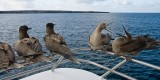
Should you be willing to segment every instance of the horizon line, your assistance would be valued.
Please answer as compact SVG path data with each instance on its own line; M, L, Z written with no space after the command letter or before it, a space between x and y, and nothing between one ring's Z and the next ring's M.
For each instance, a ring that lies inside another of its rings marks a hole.
M3 13L8 12L26 12L24 11L28 12L32 11L33 12L37 12L35 11L39 12L37 11L42 12L46 12L44 11L53 12L58 12L56 13L61 12L72 12L75 13L73 12L77 13L75 12L80 13L82 12L83 14L83 12L86 13L84 12L89 13L160 13L160 12L138 12L134 11L126 12L119 12L113 11L115 12L105 11L96 11L82 10L0 10L0 12L5 12Z

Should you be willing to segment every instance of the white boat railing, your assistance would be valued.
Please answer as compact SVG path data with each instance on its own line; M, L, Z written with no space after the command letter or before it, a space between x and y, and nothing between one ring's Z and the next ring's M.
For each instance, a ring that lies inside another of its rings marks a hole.
M77 59L81 62L82 62L86 63L91 64L98 67L103 69L107 71L99 77L103 80L105 80L104 78L111 73L113 73L123 77L130 80L136 80L136 79L125 74L117 71L115 70L120 67L128 61L124 58L126 57L120 56L120 57L124 59L125 60L123 60L119 63L116 65L111 69L105 66L99 64L92 61L81 59ZM50 68L53 68L50 70L54 71L54 69L56 69L62 62L63 61L64 57L61 56L57 62L53 64L53 63L45 65L42 66L35 69L36 68L29 70L25 71L20 73L18 73L14 75L8 76L1 79L2 80L9 80L22 77L23 76L35 73L36 72ZM139 60L133 59L131 61L142 65L147 66L151 68L156 69L160 71L160 67L144 62ZM106 53L108 54L113 55L116 53L108 52ZM65 62L63 62L63 63L67 63Z
M106 78L107 74L105 74L109 71L110 72L112 72L116 74L121 76L130 80L137 80L135 78L131 77L119 72L114 70L113 68L111 69L109 68L94 62L86 60L81 59L77 59L81 62L83 62L91 64L106 70L108 71L102 75L100 78L103 80L105 76ZM123 65L124 61L126 61L125 59L122 63L121 61L118 65L115 66L118 66L114 68L116 68L122 65Z
M115 72L115 70L127 62L126 58L123 56L118 56L123 59L125 59L119 63L111 69L108 68L109 71L108 71L101 76L103 78L110 74L110 73L114 73L117 72L116 70ZM134 59L131 59L131 61L145 66L155 69L160 71L160 67L149 63L138 60ZM122 73L118 72L118 75L119 75L128 79L133 80L131 79L135 80L135 78L130 77ZM74 51L81 50L91 50L91 48L76 48L78 49L74 49ZM110 52L106 52L106 53L114 56L115 54L116 53ZM116 73L116 74L117 74L117 73Z
M133 59L131 61L142 65L147 66L151 68L156 69L160 71L160 67L147 63L139 60ZM116 53L111 52L107 52L107 54L115 55L114 54ZM121 56L120 57L124 59L125 59L125 57Z
M93 65L101 68L107 70L107 72L103 74L100 78L103 80L104 78L105 77L110 73L112 72L116 74L121 76L130 80L136 80L136 79L131 77L119 72L115 71L115 69L116 69L122 65L127 61L126 59L121 62L111 69L102 65L99 64L92 61L82 59L78 59L78 61L86 63L91 64ZM57 62L56 62L51 70L54 71L54 68L55 70L58 66L59 65L60 65L64 58L62 55Z
M54 64L52 63L50 64L44 65L36 68L30 69L32 70L28 70L18 73L17 73L13 75L7 76L0 79L1 80L11 80L23 77L27 75L29 75L40 71L48 69L53 67Z

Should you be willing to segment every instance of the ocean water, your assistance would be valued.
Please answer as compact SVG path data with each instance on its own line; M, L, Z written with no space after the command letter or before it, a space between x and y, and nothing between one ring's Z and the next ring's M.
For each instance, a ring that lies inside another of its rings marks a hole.
M113 38L114 38L118 37L114 34L115 33L125 34L124 33L122 26L123 24L126 28L133 36L140 35L148 34L154 38L160 40L160 14L156 13L103 13L54 13L50 14L0 14L0 41L9 43L11 46L18 38L18 30L19 26L23 25L27 25L27 26L32 28L33 29L28 32L30 36L33 36L38 38L43 47L43 50L48 52L49 55L49 51L44 47L43 38L45 34L45 25L49 22L55 23L55 31L60 34L65 38L66 42L71 49L79 48L84 47L88 47L87 39L94 30L97 25L98 25L100 21L105 21L106 23L113 22L113 24L107 27L112 33L105 31L102 32L111 34ZM160 71L147 67L138 64L133 62L128 62L116 70L121 72L132 77L142 80L159 80L160 78ZM75 55L76 58L90 60L111 68L121 61L122 61L122 59L106 54L102 52L86 51L77 51ZM155 50L141 51L141 53L133 58L147 62L155 65L160 66L160 48ZM99 75L101 75L106 71L102 69L85 63L83 63L80 65L75 64L75 63L70 62L68 63L62 64L58 67L66 67L77 68L87 70L95 73ZM0 72L0 78L20 72L41 66L49 63L44 62L40 62L18 69L13 69L8 71ZM122 77L115 74L109 74L106 78L106 79L111 80L124 80L126 79Z

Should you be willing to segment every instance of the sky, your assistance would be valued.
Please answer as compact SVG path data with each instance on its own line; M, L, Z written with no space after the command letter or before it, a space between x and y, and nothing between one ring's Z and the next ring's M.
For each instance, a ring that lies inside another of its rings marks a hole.
M96 11L113 12L160 12L160 0L0 0L0 11L17 10L63 10L80 11Z

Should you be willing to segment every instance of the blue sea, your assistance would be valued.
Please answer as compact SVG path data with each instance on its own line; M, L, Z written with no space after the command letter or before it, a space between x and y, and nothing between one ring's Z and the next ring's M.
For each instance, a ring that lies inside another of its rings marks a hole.
M45 34L45 27L48 22L51 22L55 24L55 32L59 33L60 34L65 38L66 42L71 49L79 48L84 47L88 48L88 44L87 42L88 38L94 30L97 25L102 21L107 22L105 23L114 22L110 25L106 27L113 33L111 33L107 31L103 31L103 33L109 33L113 38L117 37L116 33L123 34L124 34L124 32L122 26L123 25L133 36L149 34L152 37L160 40L160 14L158 13L48 13L50 14L44 13L46 14L0 14L0 41L9 43L11 46L17 39L18 41L18 30L21 25L28 25L26 26L33 28L28 32L30 36L33 36L38 38L43 47L43 50L48 52L49 55L49 51L45 48L43 41L43 38ZM117 69L116 70L121 72L125 74L140 80L160 80L160 71L151 68L132 62L127 62L122 66ZM83 59L93 61L100 64L108 67L111 68L113 67L123 59L101 52L89 51L78 51L75 53L75 57L79 59ZM133 58L149 63L159 66L160 66L160 49L157 49L153 50L141 51L139 55L133 57ZM79 65L71 62L67 62L69 63L62 64L58 67L62 68L66 68L65 67L82 69L90 71L99 75L101 75L106 72L105 70L89 64L83 63ZM8 71L0 72L0 78L21 72L27 70L28 70L51 63L43 62L39 62L34 64L26 66L26 67L18 69L12 69ZM126 79L122 77L112 73L106 77L106 79L111 80L126 80ZM55 59L59 56L55 56L57 57L53 59Z

